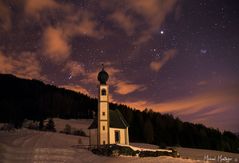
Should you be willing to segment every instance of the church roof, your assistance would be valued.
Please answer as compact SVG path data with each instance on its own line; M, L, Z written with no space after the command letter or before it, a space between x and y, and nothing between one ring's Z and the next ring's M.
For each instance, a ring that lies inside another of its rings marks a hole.
M120 112L119 110L110 110L109 108L110 122L110 128L125 128L129 126L128 124L121 113ZM98 128L98 119L96 118L95 117L94 121L93 121L88 129L93 129Z

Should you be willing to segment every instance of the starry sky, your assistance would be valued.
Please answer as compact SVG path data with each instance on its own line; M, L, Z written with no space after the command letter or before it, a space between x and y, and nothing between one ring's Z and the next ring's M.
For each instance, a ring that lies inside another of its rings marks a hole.
M82 92L93 97L97 97L97 74L100 70L102 62L110 76L109 82L110 88L110 101L125 104L141 110L146 108L163 113L170 113L184 121L188 121L196 123L202 123L207 126L235 132L239 132L239 46L239 0L114 0L0 0L0 73L8 73L25 78L42 80L46 83L73 90Z

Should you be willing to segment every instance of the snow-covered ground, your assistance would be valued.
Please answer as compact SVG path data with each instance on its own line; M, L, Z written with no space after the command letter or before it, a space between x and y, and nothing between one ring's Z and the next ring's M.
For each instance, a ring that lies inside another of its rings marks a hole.
M69 135L58 133L44 132L25 129L21 129L14 132L0 131L0 163L29 163L27 162L46 163L64 163L62 162L71 163L91 162L98 163L108 163L115 162L134 163L143 162L141 163L150 162L155 163L162 162L171 163L175 162L180 163L203 162L204 156L203 154L211 156L214 154L220 154L216 151L210 151L193 149L183 148L178 148L179 153L184 157L182 158L175 158L163 156L164 157L149 157L145 158L133 157L109 157L99 156L94 154L90 151L86 149L83 145L88 145L89 139L88 137L84 137ZM86 130L92 120L68 120L54 119L56 125L57 131L60 131L64 128L65 124L68 124L75 128L80 129ZM132 143L131 145L140 147L141 148L157 148L157 146L137 143ZM239 163L239 154L234 154L228 153L233 159L238 158ZM226 156L224 151L223 153L219 152L224 156ZM191 159L182 159L184 158L193 158ZM199 159L197 160L191 160L193 159Z

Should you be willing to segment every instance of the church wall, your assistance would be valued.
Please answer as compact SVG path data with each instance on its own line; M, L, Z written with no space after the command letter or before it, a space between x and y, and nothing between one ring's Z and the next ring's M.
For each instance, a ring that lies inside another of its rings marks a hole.
M89 141L90 145L97 145L97 129L90 129L89 131L90 141L89 139L90 143Z
M127 134L126 133L126 129L116 128L110 128L110 144L115 144L115 131L120 131L120 144L128 144L127 139L129 139L125 137L129 135Z

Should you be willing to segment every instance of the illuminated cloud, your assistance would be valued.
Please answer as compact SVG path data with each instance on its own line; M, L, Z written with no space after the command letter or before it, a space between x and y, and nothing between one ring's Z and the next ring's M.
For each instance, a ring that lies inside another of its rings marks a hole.
M88 12L81 12L73 13L69 12L68 14L72 16L66 16L65 20L63 21L62 22L60 26L54 27L49 26L44 30L43 41L43 50L45 55L50 59L56 63L62 62L67 60L71 54L72 48L71 44L71 40L75 37L80 36L84 36L96 38L101 38L103 35L103 30L97 28L97 22L92 18L90 13Z
M40 17L40 13L44 10L61 9L63 9L63 6L58 3L54 0L25 0L25 13L30 16L32 16L38 18Z
M89 95L91 94L87 91L88 90L79 85L60 85L59 87L63 88L77 92L83 93L84 94Z
M109 16L109 20L110 19L116 22L118 25L119 26L128 34L126 35L132 35L135 29L135 24L131 17L122 11L118 10L119 11L115 11L112 15Z
M227 103L236 102L239 96L239 91L237 90L233 91L225 90L221 90L219 91L215 91L212 93L203 93L200 95L189 97L182 98L182 99L165 102L157 103L152 102L148 101L140 101L138 102L142 105L139 105L139 109L150 108L154 109L153 110L165 113L173 113L177 115L181 115L190 114L194 113L206 108L214 106L218 106L218 105ZM136 105L138 101L134 101L130 102L125 102L131 105L131 103Z
M140 91L145 90L145 89L146 88L141 85L129 83L122 81L120 81L115 84L116 90L115 88L115 93L122 95L124 95L132 93L136 91Z
M152 61L150 64L151 71L152 70L158 72L165 64L175 56L176 52L176 51L175 49L171 49L171 50L166 51L163 56L162 59L156 61Z
M133 44L138 45L146 42L151 39L153 34L157 32L165 20L168 14L176 8L177 0L122 0L120 1L116 0L112 0L110 4L107 0L100 1L100 5L103 10L107 10L111 12L110 19L120 27L126 31L127 35L135 34L136 40ZM117 7L117 10L114 9Z
M68 61L67 62L62 71L65 72L65 71L69 72L72 77L78 76L78 75L86 73L85 72L84 66L83 68L78 62L74 61L70 61L72 60Z
M204 80L200 81L196 84L199 86L203 86L208 84L208 81Z
M235 121L232 117L239 114L239 110L233 109L238 102L239 96L239 91L238 86L234 88L227 88L219 90L212 90L195 96L182 98L177 100L173 100L165 102L160 102L158 103L150 101L144 100L127 101L121 102L130 106L137 109L143 110L146 108L163 113L171 113L176 116L178 116L184 120L193 122L206 124L208 126L216 126L223 129L230 127L233 122L234 125ZM214 121L219 121L223 118L226 123L227 121L227 126L222 124L217 123Z
M138 91L142 91L146 89L146 87L142 85L138 84L135 84L131 82L125 81L121 78L120 77L121 70L114 67L110 64L112 63L107 63L104 65L111 65L110 67L108 67L106 66L106 70L109 75L109 79L110 77L108 84L116 89L114 89L114 92L118 94L123 95L129 94ZM84 79L83 79L80 81L86 84L92 84L97 85L98 83L97 76L100 70L101 69L98 69L92 72L86 72L85 75Z
M97 76L100 70L101 69L96 69L96 70L91 72L87 72L86 71L85 76L81 81L81 82L85 83L89 84L87 83L96 84L94 85L98 84ZM112 66L110 67L106 67L106 70L109 75L110 80L109 81L109 85L114 85L116 82L118 78L118 74L122 71L121 70L116 68ZM105 63L105 65L109 65L112 63Z
M0 1L0 30L2 29L6 31L9 31L11 27L11 14L10 10L6 4L2 1Z
M146 0L128 0L129 4L135 12L143 17L148 23L148 28L145 30L143 30L140 36L136 42L134 43L139 44L144 43L148 41L156 31L160 28L166 17L175 7L177 0Z
M4 54L0 51L0 71L1 73L12 74L17 75L15 76L31 79L40 79L45 81L47 80L45 76L41 74L41 67L37 59L36 60L36 55L28 52L22 53L19 55L12 56L8 56Z
M54 62L58 63L59 62L65 61L70 55L71 50L71 46L68 43L67 38L61 29L57 28L49 27L45 30L43 37L43 42L44 48L43 46L44 51L44 55L50 59Z
M77 36L81 35L95 38L101 38L102 34L103 36L103 30L100 28L99 30L97 26L98 26L97 22L93 19L92 14L91 14L88 12L79 12L76 14L71 14L75 16L68 18L68 21L65 22L65 29L69 35L70 36Z

